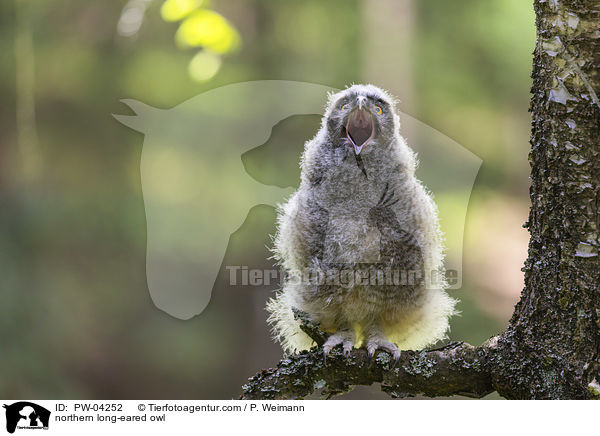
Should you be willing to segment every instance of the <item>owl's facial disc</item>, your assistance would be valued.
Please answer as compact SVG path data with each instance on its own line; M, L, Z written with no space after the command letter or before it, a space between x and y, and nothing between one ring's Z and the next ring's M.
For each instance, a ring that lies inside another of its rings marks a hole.
M347 137L353 145L356 156L359 155L363 147L368 144L374 135L374 123L372 114L368 111L364 109L357 109L349 115L346 127L346 135Z

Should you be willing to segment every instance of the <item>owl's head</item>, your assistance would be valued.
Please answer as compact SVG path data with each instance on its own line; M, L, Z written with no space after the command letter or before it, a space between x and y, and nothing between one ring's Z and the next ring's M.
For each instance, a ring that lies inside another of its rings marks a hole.
M354 85L346 89L330 96L328 107L325 114L326 126L330 137L336 144L353 148L355 154L359 155L361 151L391 143L399 126L399 119L395 112L393 98L385 91L373 85Z

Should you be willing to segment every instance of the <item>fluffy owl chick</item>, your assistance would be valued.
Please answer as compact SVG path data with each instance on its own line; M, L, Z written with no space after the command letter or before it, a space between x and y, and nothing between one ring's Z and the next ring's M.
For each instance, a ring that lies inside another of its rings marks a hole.
M365 345L371 357L377 349L387 350L397 359L403 349L420 349L445 337L456 302L445 293L442 238L438 223L436 206L428 192L415 176L416 158L399 133L399 118L395 111L393 99L384 91L372 85L356 85L331 96L320 129L314 138L306 143L301 165L301 185L280 211L274 250L275 256L287 274L283 287L267 306L275 335L287 353L310 348L314 343L300 328L300 323L294 316L293 307L304 312L329 335L324 345L325 354L341 343L346 356L354 346Z

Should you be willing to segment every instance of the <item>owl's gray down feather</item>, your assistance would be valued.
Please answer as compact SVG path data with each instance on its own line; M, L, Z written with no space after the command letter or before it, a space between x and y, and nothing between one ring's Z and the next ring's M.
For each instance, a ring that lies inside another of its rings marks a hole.
M445 338L456 301L447 295L444 277L442 235L438 222L437 209L431 196L415 176L416 156L399 133L399 118L395 111L394 100L384 91L372 85L355 85L330 96L320 129L314 138L306 143L301 163L301 183L299 188L280 209L274 247L275 256L288 275L283 286L267 307L275 335L287 353L310 348L314 343L300 328L299 320L294 319L292 307L303 311L329 335L324 352L341 343L346 354L354 347L365 345L371 355L378 349L386 349L399 358L400 350L422 348Z

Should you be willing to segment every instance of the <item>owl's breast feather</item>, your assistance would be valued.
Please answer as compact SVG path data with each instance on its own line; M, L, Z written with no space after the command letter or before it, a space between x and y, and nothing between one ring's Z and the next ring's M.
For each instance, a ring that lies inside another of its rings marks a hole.
M339 215L337 216L330 216L324 241L324 255L323 260L328 263L343 264L370 263L375 263L379 261L380 251L380 240L381 236L378 230L367 225L367 221L365 217L356 217L345 215Z

